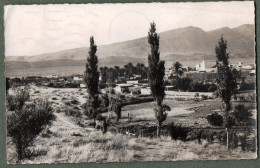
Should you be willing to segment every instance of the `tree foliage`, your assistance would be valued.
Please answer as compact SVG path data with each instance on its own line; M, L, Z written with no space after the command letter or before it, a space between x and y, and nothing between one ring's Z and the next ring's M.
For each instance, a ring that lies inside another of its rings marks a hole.
M176 74L177 78L178 78L183 75L182 64L181 63L177 61L177 62L174 63L172 68L174 69L174 73Z
M157 135L159 138L160 134L160 131L162 123L166 119L167 115L166 111L170 110L170 107L162 104L165 94L164 80L165 70L165 65L164 67L165 62L160 60L159 43L159 36L156 32L156 27L155 23L151 23L150 31L148 33L148 42L150 45L150 51L148 55L148 73L149 85L151 89L152 96L153 96L157 103L157 108L154 109L155 113L155 116L158 122L157 131Z
M84 81L86 84L88 95L88 101L89 106L87 110L89 115L91 116L93 117L90 117L95 119L96 114L96 110L99 104L98 97L98 85L99 81L98 62L98 58L96 54L97 48L96 44L95 44L93 36L91 37L90 38L90 46L88 54L89 54L87 59L86 68L84 75Z
M165 68L165 62L160 60L159 43L159 36L156 32L156 27L155 23L151 23L150 31L148 33L148 42L150 45L150 52L148 55L148 71L149 85L151 89L152 94L156 101L159 106L161 105L163 100L165 96L165 89L163 86L164 82Z
M232 109L231 104L231 98L234 93L235 93L236 85L236 77L233 72L229 65L229 53L227 53L227 42L228 41L224 40L223 35L222 35L218 42L218 44L215 49L215 51L217 59L216 63L217 67L217 84L218 82L217 90L218 94L221 98L222 100L225 104L225 124L226 128L229 124L227 123L229 115L229 113L231 110Z
M18 106L16 107L14 112L13 112L7 116L7 132L8 136L12 137L12 140L15 145L18 158L18 162L25 158L31 157L32 153L29 148L33 145L33 142L36 137L45 127L51 123L51 121L55 119L55 116L53 115L53 111L48 101L46 100L37 99L33 102L29 104L25 104L28 99L28 96L23 96L30 92L26 90L18 90L14 96L14 100Z

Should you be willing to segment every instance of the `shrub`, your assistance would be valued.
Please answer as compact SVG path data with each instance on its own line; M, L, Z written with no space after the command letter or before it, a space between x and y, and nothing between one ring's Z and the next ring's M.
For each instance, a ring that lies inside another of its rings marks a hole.
M136 90L132 91L132 93L133 95L137 95L141 94L141 91L139 90Z
M99 89L103 89L107 87L108 86L104 83L99 83Z
M80 111L76 109L69 107L65 109L65 114L68 116L80 117L81 115Z
M196 98L199 97L199 93L195 93L194 97Z
M223 117L217 113L215 112L216 113L207 116L206 118L209 124L213 126L222 126L223 124Z
M237 135L234 131L232 131L229 136L229 141L231 150L232 149L234 149L238 147L238 141L239 139Z
M236 101L238 99L237 95L234 95L234 100Z
M55 117L48 101L46 100L37 100L32 103L24 106L19 110L17 110L13 113L7 117L7 132L8 136L12 137L12 141L14 142L18 156L18 162L25 158L30 157L32 153L30 152L29 147L33 145L33 142L37 135L44 129L46 125L50 125L51 121L55 119Z
M6 105L8 110L13 111L14 111L16 107L15 96L7 94L6 97Z
M52 100L58 100L57 97L52 97Z
M245 151L246 149L247 144L247 140L245 139L247 139L247 135L245 134L241 136L239 136L239 139L241 143L241 147L242 151Z
M110 95L111 94L115 94L115 90L114 89L110 87L109 90Z
M102 97L102 101L106 108L107 107L109 106L109 101L108 94L103 94Z
M75 99L73 99L73 100L69 102L72 104L78 105L79 103L79 101Z
M37 90L33 92L35 93L33 94L37 94L41 92Z
M96 124L96 128L101 130L103 132L101 133L106 133L107 131L107 125L106 118L99 114L98 114L96 118L97 123Z
M15 110L19 110L24 106L25 102L29 100L30 97L29 92L29 88L25 87L26 88L20 88L16 90L15 89L15 94L13 95L9 95L8 93L7 98L7 106L8 110L14 111Z
M180 124L176 124L173 122L169 124L168 125L168 131L172 139L177 140L178 138L182 140L182 141L186 141L187 136L189 132L189 129L186 127L184 127Z
M250 111L249 113L249 111L244 105L240 104L236 106L235 107L233 113L231 114L234 120L236 126L237 125L244 125L248 124L249 120L249 119L252 115Z
M207 100L208 98L208 96L206 95L201 95L202 99L203 100Z
M84 113L89 119L93 119L96 118L96 114L97 115L95 111L92 107L88 106L87 107L84 112Z

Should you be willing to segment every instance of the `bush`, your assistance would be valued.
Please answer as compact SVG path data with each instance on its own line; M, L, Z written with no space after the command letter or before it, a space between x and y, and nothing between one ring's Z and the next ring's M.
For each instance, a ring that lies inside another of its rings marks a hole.
M201 95L202 99L203 100L207 100L208 98L208 96L206 95Z
M57 97L52 97L52 100L58 100Z
M249 113L249 111L244 105L240 104L236 106L235 106L234 110L231 114L233 119L234 119L235 125L244 125L248 124L249 120L252 115L250 111Z
M111 94L115 94L115 90L114 89L110 87L109 90L110 95Z
M97 115L97 112L91 107L89 106L85 109L84 114L90 119L95 119Z
M216 113L207 116L206 118L209 124L213 126L222 126L223 124L223 117L217 113L215 112Z
M107 132L107 125L106 118L99 114L98 114L96 118L96 122L97 121L95 128L96 126L96 128L101 130L103 134Z
M232 132L230 132L229 138L230 148L233 149L237 148L238 147L238 143L239 139L237 135L233 130Z
M238 90L242 91L251 90L256 90L256 83L254 82L252 83L243 83L240 85L240 89Z
M26 101L28 101L30 97L29 92L29 88L25 87L26 88L20 88L16 90L15 89L15 94L13 95L9 95L8 93L7 98L7 106L8 110L12 111L16 110L20 110L24 105Z
M141 91L139 90L136 90L132 91L132 93L133 95L137 95L141 94Z
M173 122L169 124L168 125L168 131L172 139L177 140L178 138L182 140L182 141L186 141L187 135L188 137L189 129L186 127L184 127L180 124L176 124Z
M8 110L13 111L14 111L16 107L15 96L7 94L6 97L6 106Z
M28 105L23 106L20 110L16 110L14 113L10 114L7 118L7 132L8 136L12 137L12 141L14 142L18 156L18 162L25 158L31 157L31 153L29 149L29 147L33 145L33 142L37 135L44 129L46 125L50 125L51 121L55 119L55 117L48 101L46 100L37 100L32 103Z
M72 104L78 105L79 103L79 101L75 99L73 99L73 100L69 102Z
M80 117L81 115L80 111L76 109L69 107L65 109L65 114L68 116Z

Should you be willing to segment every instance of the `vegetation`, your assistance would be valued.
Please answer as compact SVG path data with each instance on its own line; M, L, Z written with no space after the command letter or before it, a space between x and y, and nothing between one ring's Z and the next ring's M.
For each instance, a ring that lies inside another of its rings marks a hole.
M83 81L86 85L88 95L84 95L84 89L50 89L45 87L79 87L80 79L73 79L73 76L47 80L40 77L26 79L21 79L21 83L17 82L18 85L25 85L33 83L31 93L34 100L30 99L30 90L26 87L17 89L6 80L7 125L8 143L16 147L17 159L19 163L26 158L31 158L40 153L47 155L34 160L47 158L55 162L65 162L102 161L143 161L148 158L152 160L193 159L216 159L215 155L220 158L233 155L227 159L242 157L238 150L230 152L218 144L227 144L228 149L234 149L241 145L242 151L249 150L254 144L255 139L251 142L254 129L245 127L250 125L252 114L255 108L256 93L241 91L251 89L255 83L247 85L243 80L239 91L236 90L237 79L241 74L229 64L229 53L227 53L227 41L221 36L215 49L217 73L217 84L192 81L193 76L189 78L183 76L184 70L180 62L175 62L172 67L176 76L165 82L165 62L160 59L160 38L156 31L156 24L151 22L148 34L148 41L150 48L148 55L148 67L140 63L135 65L130 62L122 67L117 66L111 67L100 67L98 72L98 64L97 47L92 36L90 40L90 44ZM165 99L165 85L173 85L175 89L183 91L202 92L216 92L222 102L218 99L205 101L199 101L212 98L211 94L187 93L169 94L169 99ZM126 80L137 80L143 84L136 88L130 88L127 92L132 94L117 93L113 88L117 83L126 83ZM151 93L140 95L141 88L146 86L147 78ZM39 145L43 152L36 153L33 147L36 141ZM39 99L39 95L48 95L50 101ZM223 101L225 106L224 114L215 112L222 108ZM56 114L57 120L50 128L46 128L55 118ZM115 123L110 122L111 112L113 112ZM45 86L44 90L36 90L37 86ZM234 107L231 103L231 99L234 94ZM221 154L216 153L216 148L220 149ZM90 120L85 119L82 114L86 115ZM163 125L167 118L168 124ZM93 126L98 129L86 127ZM152 107L155 117L151 112ZM41 85L41 79L45 84ZM11 94L14 89L15 95ZM177 125L175 120L179 120ZM75 81L70 83L67 81ZM8 93L9 87L11 91Z
M84 82L86 83L88 95L88 100L89 107L85 110L87 110L86 114L87 114L89 118L93 118L95 120L97 113L96 115L96 110L99 104L98 97L98 85L99 81L98 62L98 58L96 55L97 47L94 41L94 37L90 37L90 48L88 53L89 55L87 59L86 68L86 70L84 74Z
M136 75L137 77L134 78L139 79L147 79L147 73L148 69L145 65L141 63L136 63L138 64L134 65L130 62L129 63L123 66L124 67L114 66L113 68L111 67L109 68L105 66L106 67L100 67L101 77L101 83L105 84L107 83L111 85L111 84L115 83L116 80L117 82L118 83L122 83L126 82L121 78L128 79L130 79Z
M182 140L182 141L186 141L187 135L188 137L189 129L186 127L184 127L180 124L176 124L173 122L169 124L168 125L168 131L172 139L177 140L178 138Z
M232 112L230 117L231 117L234 123L234 125L241 125L239 126L247 125L249 122L249 120L252 115L252 113L242 104L238 104L240 105L235 106L234 111Z
M6 96L8 93L9 88L10 90L10 79L8 78L6 78Z
M45 127L45 126L50 124L52 120L56 117L53 115L53 111L48 101L39 99L34 100L33 103L27 104L26 103L28 100L28 90L17 90L16 94L14 97L15 104L17 105L14 112L8 115L7 120L7 132L8 136L12 137L12 140L15 145L16 149L17 156L17 162L20 162L22 159L31 157L35 154L28 148L33 146L33 142L36 137Z
M212 114L207 116L206 118L210 125L217 126L222 126L223 124L223 117L216 112Z
M177 79L183 75L182 64L177 61L178 62L174 63L172 69L174 69L174 73L176 74Z
M21 110L25 103L25 102L29 100L30 96L29 92L29 88L27 87L23 87L25 88L19 88L15 90L16 95L9 95L8 93L7 98L7 109L11 111L17 110Z
M232 74L232 70L229 66L229 53L227 53L227 42L228 41L224 40L223 35L222 35L218 42L218 44L215 49L215 51L217 59L216 63L217 69L217 84L218 82L217 90L218 94L221 98L225 105L224 123L227 133L227 146L229 150L228 133L228 128L231 127L231 123L228 122L231 109L232 109L231 104L231 98L234 93L235 93L236 85L236 79L233 73Z
M159 37L157 33L156 32L156 27L155 23L151 23L150 31L148 33L148 42L150 45L150 52L148 55L148 71L149 85L151 89L152 94L157 103L157 108L154 109L156 118L158 123L157 126L157 134L158 138L160 135L160 131L162 124L165 120L167 116L166 110L169 110L169 106L163 105L162 103L165 96L165 89L163 86L164 82L165 68L164 66L165 62L160 60L159 45Z

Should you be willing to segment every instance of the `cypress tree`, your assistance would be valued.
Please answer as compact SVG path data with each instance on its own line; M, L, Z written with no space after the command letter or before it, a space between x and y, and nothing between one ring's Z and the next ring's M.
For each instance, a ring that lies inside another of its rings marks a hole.
M96 110L99 104L98 97L98 85L99 81L98 62L98 58L96 54L97 48L96 44L95 44L93 36L91 37L90 38L90 47L88 53L87 61L86 65L86 69L84 75L84 81L86 85L88 94L88 98L87 103L88 104L87 115L95 120L97 113L96 115Z
M168 106L162 104L163 100L165 96L165 89L163 86L164 82L165 68L165 62L160 60L159 43L159 36L156 32L156 24L151 22L150 27L151 25L150 30L148 33L148 42L150 46L150 51L148 55L148 71L149 85L151 89L151 93L155 100L157 104L157 108L154 109L155 113L155 116L157 120L157 136L160 137L160 131L163 121L165 121L166 117L167 117L167 113L165 113L166 109L169 110Z
M235 91L236 87L236 78L232 72L232 70L229 65L229 53L227 53L227 42L228 41L224 40L223 35L222 35L218 42L218 44L215 49L216 56L217 58L216 62L217 68L217 90L218 94L221 98L225 105L224 121L224 125L226 129L227 137L227 146L229 150L228 134L228 130L232 125L231 126L230 115L230 111L232 110L231 99L231 98Z

